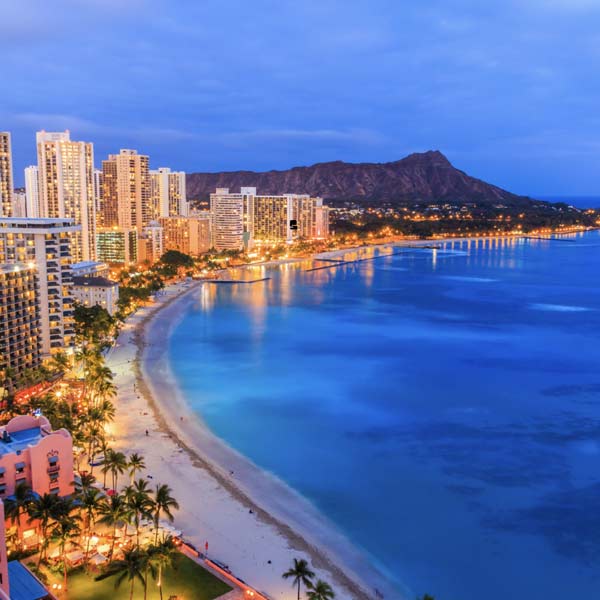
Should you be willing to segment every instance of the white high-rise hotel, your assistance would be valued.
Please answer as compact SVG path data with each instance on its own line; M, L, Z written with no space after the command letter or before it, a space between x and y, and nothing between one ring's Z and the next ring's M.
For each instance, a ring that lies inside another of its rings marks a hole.
M212 245L218 250L248 249L255 245L266 245L288 243L301 239L323 239L328 237L328 208L323 206L322 199L300 194L268 195L257 195L255 187L241 188L240 193L232 193L226 188L218 188L215 193L210 195L210 202L212 222Z
M0 216L8 217L12 216L13 175L12 165L11 142L11 137L9 132L0 132Z
M151 189L152 219L155 220L166 217L188 216L189 212L186 191L185 173L180 171L178 172L172 172L170 168L163 167L156 170L150 170L151 184Z
M25 167L24 172L26 196L26 216L29 218L36 218L40 216L39 178L39 171L36 165Z
M94 160L92 143L72 141L69 132L47 132L43 131L36 134L38 158L39 188L39 216L43 218L52 218L73 219L74 223L81 226L80 231L73 232L73 240L72 253L74 262L95 260L96 206L94 188Z

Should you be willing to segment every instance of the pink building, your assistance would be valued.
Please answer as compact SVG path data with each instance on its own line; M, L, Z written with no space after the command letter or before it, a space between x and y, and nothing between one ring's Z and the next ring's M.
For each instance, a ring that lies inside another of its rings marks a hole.
M22 415L13 418L5 426L0 428L0 499L5 499L13 494L16 486L23 481L37 494L52 493L61 496L70 495L73 491L73 445L70 433L64 429L53 431L47 418L43 416Z

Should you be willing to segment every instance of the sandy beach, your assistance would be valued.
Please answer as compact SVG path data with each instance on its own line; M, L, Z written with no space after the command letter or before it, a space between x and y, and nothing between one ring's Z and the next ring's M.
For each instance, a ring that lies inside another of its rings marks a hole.
M145 456L148 475L154 483L169 483L181 506L174 523L197 548L202 549L209 543L208 555L228 565L236 575L270 598L292 599L296 597L291 585L280 577L295 557L307 558L319 577L332 583L340 598L366 599L375 597L375 589L392 599L413 598L413 593L395 588L344 535L305 499L279 480L259 468L215 436L189 407L179 388L170 368L166 341L189 305L198 302L201 286L212 284L195 281L167 287L153 305L141 309L129 318L108 357L108 365L116 374L115 381L118 390L117 417L113 426L114 446L126 452L140 452ZM338 259L345 254L361 253L375 246L366 246L323 252L314 258ZM402 245L430 245L444 241L407 241L377 245L381 248ZM234 272L241 269L310 260L303 258L289 258L265 264L234 268Z
M190 304L197 301L202 281L169 286L153 305L139 310L129 318L108 357L108 365L116 374L115 381L118 391L117 414L112 433L115 447L126 452L139 452L144 454L151 483L169 483L181 507L176 516L175 525L184 532L184 537L200 549L209 544L208 556L229 565L233 573L270 598L290 599L297 597L290 583L282 579L281 574L289 568L293 558L307 558L319 577L329 581L337 592L337 598L374 599L376 588L387 598L399 599L414 596L392 586L358 549L305 499L279 480L260 469L212 434L187 404L178 387L169 365L166 340Z

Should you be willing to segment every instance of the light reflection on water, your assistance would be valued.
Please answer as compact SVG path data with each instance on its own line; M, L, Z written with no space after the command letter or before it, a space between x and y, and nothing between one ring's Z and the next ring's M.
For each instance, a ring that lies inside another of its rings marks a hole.
M406 249L401 255L308 272L309 263L292 263L277 269L252 269L252 275L273 277L264 283L236 285L205 284L199 291L198 302L173 335L171 352L174 368L191 402L218 435L306 495L391 573L420 593L429 592L442 600L527 597L553 600L597 594L600 589L600 474L597 449L600 438L600 289L597 282L600 236L596 233L573 237L578 243L508 238L445 242L438 251ZM343 258L374 256L378 250L355 251ZM586 307L587 311L560 310L555 307Z

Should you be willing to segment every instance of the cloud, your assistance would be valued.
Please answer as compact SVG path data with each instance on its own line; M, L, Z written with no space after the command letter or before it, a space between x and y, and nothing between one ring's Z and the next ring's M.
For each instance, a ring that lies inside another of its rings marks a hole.
M260 130L234 132L222 134L221 139L229 142L257 140L299 140L333 142L349 142L375 144L383 142L386 139L380 133L371 130L355 129L346 130L324 129L258 129Z
M15 122L27 125L37 130L55 131L70 130L75 138L79 135L95 136L116 138L121 137L128 137L142 140L153 140L174 141L188 139L194 139L198 137L194 132L175 128L161 127L120 127L113 125L103 124L74 115L62 114L30 113L20 113L12 116ZM4 120L8 120L5 115Z

